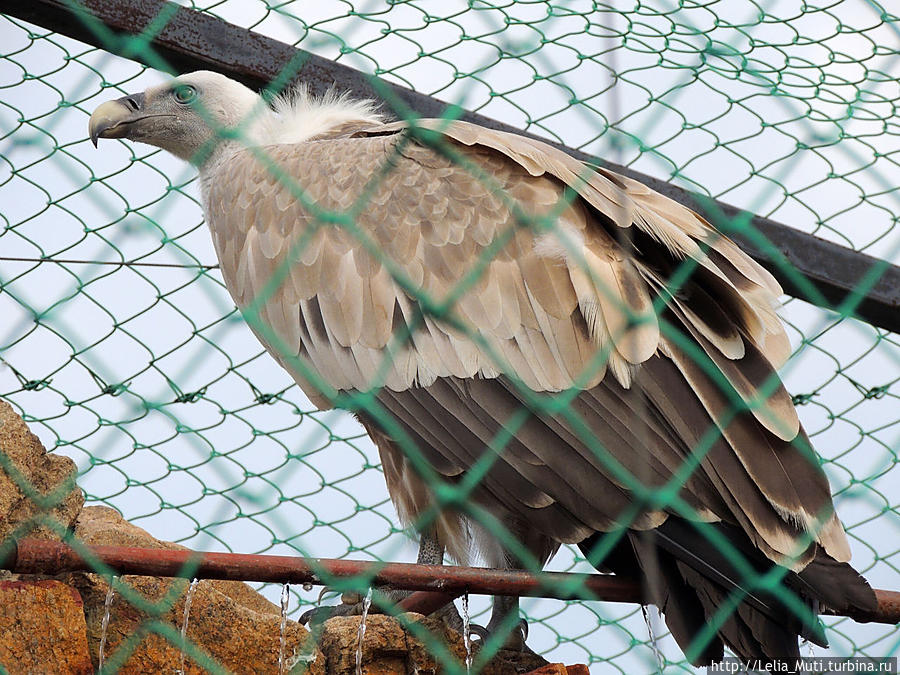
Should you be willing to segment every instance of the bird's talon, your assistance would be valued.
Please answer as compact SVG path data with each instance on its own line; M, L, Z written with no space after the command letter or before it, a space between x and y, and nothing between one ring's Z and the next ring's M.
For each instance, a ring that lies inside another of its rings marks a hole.
M305 626L316 623L315 618L318 612L319 614L323 608L321 607L314 607L304 612L298 619L298 623Z
M514 630L508 636L502 648L513 651L530 652L530 648L527 647L526 642L529 632L528 622L521 618L519 623ZM492 631L478 624L470 623L469 626L470 639L476 637L483 643L492 635ZM518 635L514 631L518 629Z
M321 589L317 599L317 605L321 605L325 596L331 593L335 593L332 589L327 586L323 586Z
M484 642L488 638L490 634L488 630L484 627L479 624L470 623L469 626L470 639L473 635L478 637L480 641Z
M528 622L524 619L520 619L519 626L518 626L522 636L523 645L527 640L529 633L529 626Z

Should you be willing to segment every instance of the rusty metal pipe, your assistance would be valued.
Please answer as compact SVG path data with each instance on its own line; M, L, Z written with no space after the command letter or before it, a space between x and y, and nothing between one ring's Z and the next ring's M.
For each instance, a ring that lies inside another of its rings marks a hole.
M546 597L562 599L578 598L613 602L639 603L642 599L640 585L635 581L610 575L545 572L538 575L516 570L358 561L333 559L310 559L288 556L223 553L113 546L89 546L93 556L118 574L268 582L321 584L358 577L368 578L371 585L418 591L399 603L401 609L427 614L466 592L477 594ZM16 546L2 566L14 573L52 575L75 571L96 572L96 567L68 545L58 542L24 538L16 542ZM859 621L893 624L900 623L900 591L875 590L879 605L876 613L847 615Z
M113 546L90 546L92 554L118 574L289 583L331 584L335 579L368 578L372 585L408 590L437 591L452 598L466 591L482 594L597 599L618 602L636 602L640 595L638 584L608 575L593 575L549 572L535 575L523 571L404 563L389 563L333 559L309 559L301 557L190 551ZM74 571L96 572L96 567L81 557L77 551L63 543L25 538L18 541L13 555L7 560L6 569L18 573L54 575ZM571 590L566 589L578 579L579 585Z

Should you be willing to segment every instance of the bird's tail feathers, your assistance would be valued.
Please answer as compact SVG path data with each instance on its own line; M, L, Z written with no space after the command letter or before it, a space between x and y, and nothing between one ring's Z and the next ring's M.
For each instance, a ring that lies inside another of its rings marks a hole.
M600 566L621 575L633 577L639 571L648 601L660 608L675 640L686 653L690 651L694 665L708 665L722 659L724 645L744 661L763 660L791 661L799 658L798 636L824 647L828 643L817 615L823 605L840 612L851 610L873 612L877 605L874 593L865 580L848 564L836 561L818 547L813 560L799 573L787 571L779 583L772 589L750 587L732 559L715 546L689 522L671 516L664 524L652 531L630 531ZM719 523L714 525L759 576L770 572L775 565L755 548L739 528ZM717 634L704 645L691 645L708 622L718 620L721 610L736 600L740 600L718 628ZM805 616L799 615L786 597L790 593L809 609ZM596 539L592 538L579 545L589 558Z

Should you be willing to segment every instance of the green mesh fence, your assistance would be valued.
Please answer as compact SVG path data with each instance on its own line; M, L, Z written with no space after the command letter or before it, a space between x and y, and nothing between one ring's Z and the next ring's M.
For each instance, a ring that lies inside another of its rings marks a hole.
M0 398L13 404L50 450L73 458L89 504L107 504L152 534L196 549L412 561L416 548L399 526L386 492L377 453L360 426L346 412L318 412L252 336L226 292L203 220L194 170L150 146L109 141L96 152L86 137L87 116L101 102L164 81L161 74L109 51L154 56L146 41L109 43L109 50L96 49L18 19L1 16L0 43ZM225 0L189 6L430 95L889 261L900 259L897 222L900 139L895 111L900 97L900 20L880 5L862 0L811 4L783 2L640 3L330 2L273 4ZM896 335L793 298L781 308L795 352L782 374L827 473L860 570L876 588L900 588L900 522L897 511L900 354ZM591 672L694 671L655 616L656 652L639 606L525 598L521 610L531 626L529 645L552 661L591 663ZM833 654L896 655L900 636L895 627L825 618ZM591 571L576 549L563 548L549 569ZM291 615L315 603L318 590L291 589ZM473 597L473 621L487 621L487 600ZM172 627L149 625L175 641ZM281 589L265 586L262 591L275 600Z

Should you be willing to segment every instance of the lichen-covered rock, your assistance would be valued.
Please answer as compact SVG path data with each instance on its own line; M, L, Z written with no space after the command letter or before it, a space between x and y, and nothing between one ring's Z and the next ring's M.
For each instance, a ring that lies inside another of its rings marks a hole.
M83 509L78 516L75 531L80 540L91 546L115 545L174 550L188 550L184 546L157 539L141 528L125 520L117 510L103 506L91 506ZM214 580L208 583L219 592L231 598L240 605L257 612L280 615L280 609L243 582Z
M31 433L22 419L7 402L0 400L0 547L11 534L48 539L60 539L51 523L59 525L56 529L63 530L72 526L84 502L83 492L75 484L76 467L72 459L47 452L35 435Z
M362 643L361 670L364 675L438 675L444 672L447 660L452 659L458 664L464 664L466 653L462 635L446 626L440 619L413 614L404 614L404 619L414 622L433 637L434 644L442 647L442 654L432 646L431 640L420 640L412 630L393 617L377 614L367 616L365 636ZM331 618L323 624L319 645L325 657L326 671L330 675L353 675L356 671L356 662L360 617L347 616ZM483 675L518 675L546 665L546 660L532 653L501 650L493 659L477 671ZM478 659L476 644L473 656Z
M82 601L76 590L55 580L34 581L0 581L0 666L12 675L26 675L34 673L54 673L77 675L93 673L94 669L89 655Z
M280 609L242 582L202 580L198 583L192 595L187 634L190 643L202 651L208 660L234 673L277 673L280 642ZM108 663L122 662L119 673L150 673L173 672L180 667L181 653L179 636L188 584L186 580L126 575L117 580L140 598L130 603L125 592L114 594L106 636L105 658ZM183 547L156 539L143 530L125 521L115 510L105 507L89 507L84 509L76 525L75 534L89 545L114 545L174 549ZM94 666L98 665L104 607L108 586L107 579L98 574L68 574L68 580L83 596L90 651ZM285 663L290 667L302 662L311 675L325 675L324 660L305 628L293 621L286 621ZM187 657L185 673L206 673L202 665ZM155 618L165 627L169 637L151 630Z
M185 547L156 539L108 507L83 507L84 497L74 482L75 465L69 458L48 453L9 405L0 400L0 555L4 539L12 535L58 539L60 533L71 529L84 544L176 549ZM91 673L98 667L108 579L96 574L72 573L55 580L0 581L0 663L9 673ZM211 670L241 673L279 673L281 610L243 582L203 580L197 584L192 594L187 633L188 644L185 673L198 674ZM181 633L188 580L124 575L117 582L105 635L105 663L120 673L159 673L180 671L182 660ZM385 615L369 615L362 653L363 673L369 675L442 674L447 657L464 664L465 650L461 635L436 618L411 615L421 629L429 631L435 640L419 640L416 631ZM285 671L315 675L354 673L360 617L337 617L324 623L318 644L304 627L291 620L285 623ZM502 651L478 670L485 675L517 675L547 665L543 658L529 653Z

